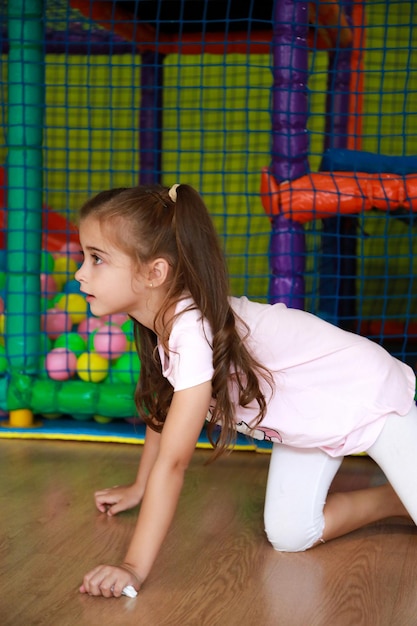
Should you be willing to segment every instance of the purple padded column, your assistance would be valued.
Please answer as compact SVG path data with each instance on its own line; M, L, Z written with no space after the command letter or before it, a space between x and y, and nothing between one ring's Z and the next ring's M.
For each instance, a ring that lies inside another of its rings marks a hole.
M272 45L273 65L272 118L272 154L271 171L277 182L295 179L309 172L308 159L308 139L307 128L308 106L307 96L308 62L307 36L308 32L308 3L302 0L276 0L273 21L273 40ZM269 288L269 298L271 303L281 301L294 308L304 308L305 236L303 226L282 216L277 216L273 218L270 248L270 260L272 275Z
M154 51L147 51L142 54L141 61L142 65L141 76L141 98L139 138L140 143L139 148L140 161L139 166L139 183L145 185L160 182L162 169L162 118L163 96L163 63L164 55Z
M320 267L320 286L319 313L330 321L350 330L355 330L356 304L357 248L357 216L336 216L323 220L322 243L322 255ZM323 149L346 149L348 141L348 128L352 46L346 48L339 48L329 53L329 64L326 104L325 141ZM343 6L348 21L351 26L352 0L345 0Z

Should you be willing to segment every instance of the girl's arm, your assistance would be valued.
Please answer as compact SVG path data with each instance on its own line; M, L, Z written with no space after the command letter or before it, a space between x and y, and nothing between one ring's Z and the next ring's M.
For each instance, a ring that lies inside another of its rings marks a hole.
M136 506L141 502L146 486L148 478L158 454L161 435L148 427L146 429L145 441L135 482L131 485L119 486L96 491L94 495L96 506L98 510L105 513L109 516L114 515L122 511L130 509Z
M150 571L169 528L174 515L183 484L185 471L191 459L210 404L212 390L210 381L195 387L174 393L170 409L160 439L159 451L148 478L140 512L132 540L123 563L120 567L102 565L94 569L85 576L80 591L91 595L120 596L124 587L131 584L138 590Z

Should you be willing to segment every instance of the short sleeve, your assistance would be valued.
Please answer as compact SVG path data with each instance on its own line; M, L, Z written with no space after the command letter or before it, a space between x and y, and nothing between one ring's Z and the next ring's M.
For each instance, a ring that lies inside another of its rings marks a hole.
M199 385L212 379L213 374L212 353L212 333L208 323L203 321L199 312L195 310L183 312L176 321L172 330L169 342L169 356L162 355L160 350L163 374L170 382L174 388L174 391L178 391Z

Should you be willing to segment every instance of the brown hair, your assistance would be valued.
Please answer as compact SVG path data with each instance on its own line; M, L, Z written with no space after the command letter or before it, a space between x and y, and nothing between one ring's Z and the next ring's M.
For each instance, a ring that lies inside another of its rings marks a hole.
M270 381L269 373L249 353L237 331L235 316L229 303L229 282L225 260L215 228L202 198L191 186L181 184L177 189L176 203L171 200L167 188L157 185L115 189L100 193L85 204L80 210L80 220L93 215L108 232L117 245L140 265L159 257L165 258L172 267L172 278L166 298L157 317L163 323L169 308L189 293L198 309L209 323L213 333L213 364L212 391L216 404L206 431L215 449L214 459L234 443L236 435L234 406L230 397L228 383L231 370L239 392L239 405L246 406L254 400L259 404L258 422L262 419L266 410L266 402L259 383L259 375ZM154 430L161 431L167 415L173 393L172 385L163 377L155 333L134 320L136 345L141 364L140 376L135 393L135 400L139 416ZM221 432L214 437L216 423L221 423ZM166 350L168 338L162 336L161 340Z

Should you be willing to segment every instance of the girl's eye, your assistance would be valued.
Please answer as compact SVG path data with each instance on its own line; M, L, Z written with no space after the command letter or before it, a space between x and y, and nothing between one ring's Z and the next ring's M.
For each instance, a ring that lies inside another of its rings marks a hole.
M102 263L102 259L98 256L96 254L92 254L93 263L94 265L98 265Z

